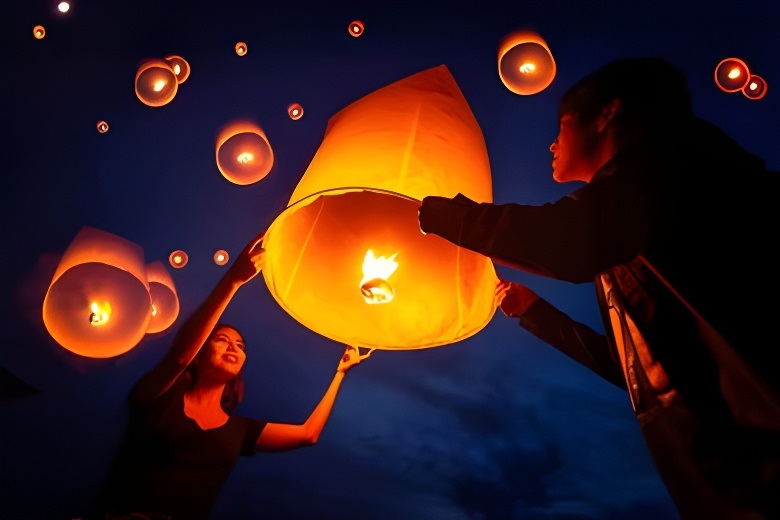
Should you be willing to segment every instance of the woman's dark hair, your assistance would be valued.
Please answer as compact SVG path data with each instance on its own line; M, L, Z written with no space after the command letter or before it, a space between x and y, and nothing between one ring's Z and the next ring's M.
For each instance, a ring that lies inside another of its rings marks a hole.
M244 398L244 382L242 377L243 367L237 376L227 381L221 399L221 404L224 411L228 413L232 413ZM209 340L217 331L227 328L231 329L241 335L240 331L235 327L231 325L223 323L217 323L212 330L209 336ZM196 363L191 363L187 370L192 381L197 381L197 376ZM195 359L208 355L207 350L202 348L197 354Z

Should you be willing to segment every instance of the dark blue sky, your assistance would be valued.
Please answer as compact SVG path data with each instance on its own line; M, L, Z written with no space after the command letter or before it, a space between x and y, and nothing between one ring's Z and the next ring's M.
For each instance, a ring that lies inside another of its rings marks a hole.
M780 37L780 5L775 1L733 2L589 2L550 0L543 2L324 2L320 4L226 0L205 3L174 1L74 1L69 13L59 14L53 1L11 0L3 3L0 34L5 51L2 96L3 189L2 195L2 336L0 366L39 391L34 395L0 401L0 518L70 520L86 513L125 425L123 400L132 383L161 357L182 319L195 309L224 272L210 257L220 247L233 254L281 212L319 145L329 117L361 96L415 73L444 63L454 76L483 131L490 158L495 202L544 203L577 188L552 182L548 146L556 134L557 99L578 77L615 58L652 55L665 57L688 73L696 114L719 125L774 170L780 170ZM675 519L675 510L650 461L626 395L531 336L499 311L487 327L467 340L437 348L412 351L379 351L348 375L329 422L316 446L286 453L262 454L239 461L216 507L215 518L356 519ZM181 300L181 316L167 333L147 338L127 354L103 360L81 358L55 344L40 320L43 297L60 255L83 226L92 226L140 244L148 261L165 260L174 248L189 252L189 265L172 273ZM343 347L303 327L278 306L259 276L241 290L224 315L243 332L248 345L247 394L238 411L270 422L302 422L316 404L331 378ZM232 185L218 173L213 146L219 128L235 118L250 118L263 128L276 155L272 171L262 182L247 186ZM504 87L497 74L497 51L501 38L518 29L534 30L547 39L559 71L551 87L533 96L518 96ZM133 77L141 60L175 54L188 59L193 71L172 102L161 108L146 107L133 94ZM500 275L527 283L572 316L601 330L592 286L554 282L499 268ZM712 77L718 61L737 55L770 84L765 99L756 101L717 90ZM361 38L349 37L346 26L356 18L366 23ZM292 122L285 110L292 101L304 106L304 118ZM249 54L239 58L232 49L237 40L248 43ZM33 39L32 28L39 23L48 30L44 40ZM107 134L99 134L94 126L101 118L111 125Z

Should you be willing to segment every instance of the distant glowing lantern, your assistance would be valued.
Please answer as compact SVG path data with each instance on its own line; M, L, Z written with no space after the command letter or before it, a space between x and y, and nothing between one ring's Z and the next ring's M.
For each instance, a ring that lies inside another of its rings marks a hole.
M102 134L107 132L109 130L109 126L105 121L101 120L97 122L96 129L97 127L98 132Z
M173 71L176 77L178 84L184 83L188 78L190 74L190 65L183 57L172 55L165 58L166 62Z
M252 122L245 120L236 120L225 126L219 133L216 142L216 162L219 170L226 179L235 184L244 185L255 183L263 179L270 171L273 165L274 157L273 151L263 130Z
M399 80L352 103L330 119L320 146L293 193L287 208L272 222L265 235L266 260L262 273L271 294L283 309L304 326L340 343L392 350L405 350L440 346L468 338L482 329L495 314L497 277L491 259L459 247L435 235L421 233L417 217L421 199L427 195L455 196L458 192L480 202L492 202L492 183L488 156L482 132L456 82L444 64Z
M165 105L174 99L178 88L178 80L176 74L166 61L158 59L147 59L138 68L135 78L135 91L137 96L140 101L149 106L158 107Z
M58 4L58 10L63 13L65 13L69 10L70 6L71 5L67 2L63 1Z
M235 51L238 56L243 56L247 54L248 50L247 44L244 42L237 42L235 45Z
M131 242L112 234L89 227L83 227L67 248L54 274L43 303L43 321L49 333L55 341L67 350L86 357L97 358L113 357L127 352L139 343L146 331L151 319L151 299L142 249Z
M171 252L169 256L169 264L174 268L178 269L182 268L187 265L188 259L187 253L182 250L176 250Z
M731 93L741 90L748 82L750 75L748 67L743 60L736 58L726 58L717 65L714 74L715 84L724 92Z
M288 106L287 110L289 117L293 120L297 120L301 118L303 114L303 109L301 105L297 103L293 103Z
M157 333L167 330L175 321L179 313L180 305L178 296L174 282L170 274L162 262L158 260L147 265L146 268L152 307L151 312L151 317L146 333Z
M749 79L745 85L741 90L746 97L752 100L758 100L764 97L767 91L767 83L763 78L757 75L750 75Z
M215 263L220 266L223 266L227 264L229 260L229 255L224 249L220 249L214 253L213 259Z
M500 79L509 90L520 95L532 95L540 92L549 86L556 76L556 63L545 40L536 33L528 31L518 31L505 37L499 47L498 56L498 71Z
M45 28L41 25L36 25L33 29L33 34L34 38L38 39L42 39L44 38L46 33Z
M358 37L362 35L364 31L364 23L360 20L353 20L349 25L348 30L350 35L354 37Z

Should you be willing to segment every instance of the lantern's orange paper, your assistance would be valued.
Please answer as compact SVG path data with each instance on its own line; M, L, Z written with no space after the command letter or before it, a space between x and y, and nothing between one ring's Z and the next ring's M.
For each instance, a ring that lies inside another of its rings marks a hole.
M147 329L147 333L156 333L165 331L173 324L178 316L180 308L180 304L175 284L171 275L160 260L148 264L146 267L147 277L152 303L152 315Z
M446 345L469 337L483 329L495 313L497 277L491 259L419 231L418 214L421 199L427 195L454 196L459 192L478 202L492 202L492 182L488 156L482 132L454 78L444 64L413 75L378 90L352 103L330 119L320 146L293 193L286 210L275 219L265 235L266 262L262 273L272 296L293 318L317 333L341 343L388 350L416 349ZM385 281L393 290L392 300L370 305L363 294L363 264L369 249L375 257L392 258L399 265Z

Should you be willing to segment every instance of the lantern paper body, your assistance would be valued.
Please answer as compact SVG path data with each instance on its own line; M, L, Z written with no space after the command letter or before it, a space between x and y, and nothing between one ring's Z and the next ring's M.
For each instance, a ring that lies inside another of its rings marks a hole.
M740 91L748 82L750 75L748 67L744 61L738 58L731 58L723 59L716 67L714 77L717 86L723 91L729 93Z
M173 100L178 90L178 80L176 75L173 70L166 61L157 59L148 59L141 64L136 74L135 81L135 91L137 96L140 101L149 106L158 107L165 105Z
M188 78L190 74L190 65L185 59L176 55L166 56L165 61L173 71L177 79L179 85L185 82Z
M557 68L552 55L544 39L536 33L527 31L519 31L504 38L499 48L498 57L498 70L500 79L509 90L520 95L532 95L540 92L549 86L555 78Z
M147 265L147 276L153 309L151 318L147 329L147 333L156 333L161 332L169 328L175 321L179 314L180 306L178 295L172 277L161 261L156 261Z
M263 131L260 127L249 121L238 120L231 123L221 130L216 141L216 162L219 170L226 179L235 184L246 185L255 183L263 179L270 171L273 165L274 157L273 151Z
M151 317L151 299L142 249L131 242L112 234L85 226L77 235L66 250L56 270L43 302L43 321L52 338L64 348L82 356L96 358L107 358L123 354L136 346L146 333ZM104 322L98 324L92 323L92 303L111 311Z
M757 100L761 99L766 95L767 89L767 83L763 78L757 75L750 75L749 79L741 90L746 97L753 100Z
M266 262L262 273L273 297L291 316L315 332L341 343L384 349L416 349L448 344L474 335L489 322L495 311L495 291L498 280L490 259L454 245L434 235L422 234L417 218L421 199L428 195L455 196L458 192L480 202L492 202L492 185L488 157L482 133L464 97L447 68L441 65L393 83L351 104L331 118L319 148L293 194L287 209L276 218L265 235ZM398 267L386 280L394 292L391 302L369 305L361 292L362 264L369 249L378 257L395 257Z

